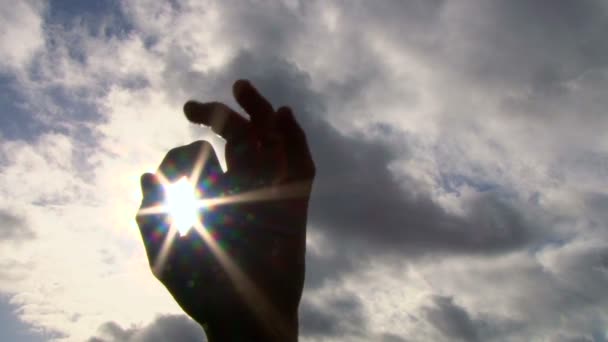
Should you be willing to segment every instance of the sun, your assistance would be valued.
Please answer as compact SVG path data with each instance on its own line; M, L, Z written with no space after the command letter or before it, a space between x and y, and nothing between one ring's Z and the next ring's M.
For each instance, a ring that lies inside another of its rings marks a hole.
M180 235L186 235L190 229L196 225L199 220L199 209L197 192L186 176L173 183L166 184L164 187L165 191L165 206L166 210L169 215L172 225L176 228Z

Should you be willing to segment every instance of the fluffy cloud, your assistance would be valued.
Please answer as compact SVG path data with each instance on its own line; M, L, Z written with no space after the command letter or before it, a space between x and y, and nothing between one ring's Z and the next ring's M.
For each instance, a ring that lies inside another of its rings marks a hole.
M429 322L447 338L456 340L469 341L479 341L479 336L476 327L466 311L462 308L454 304L452 298L438 297L434 299L436 307L427 309L426 315Z
M359 336L366 330L366 324L360 300L356 296L342 294L338 298L334 298L326 302L322 305L316 305L306 300L301 304L300 313L300 336L306 337L326 339L331 337L344 339L348 336Z
M100 326L99 331L99 336L88 339L88 342L153 342L174 341L197 342L202 342L206 341L206 337L201 327L186 316L182 315L174 315L170 316L160 316L148 325L141 327L122 328L120 325L114 322L107 322Z
M6 240L13 241L17 241L30 239L35 237L34 233L27 225L24 219L14 214L7 210L0 210L0 240L4 241Z
M36 53L44 46L44 40L42 34L43 19L41 15L45 7L41 1L24 1L15 4L5 3L0 4L0 51L3 51L3 57L0 63L0 71L8 68L15 72L20 72L25 70Z
M22 321L61 332L65 340L85 340L104 322L96 341L151 341L178 331L201 335L185 317L165 316L152 321L157 313L179 312L168 296L150 276L132 219L138 200L137 178L140 173L154 168L168 148L202 138L210 140L222 156L222 141L204 129L187 126L178 110L187 98L233 102L229 97L230 84L237 78L250 78L276 105L291 104L305 129L319 170L311 204L306 292L301 310L303 340L357 339L434 341L605 340L607 267L606 164L608 157L605 109L608 103L602 91L608 86L608 51L602 41L608 29L607 5L593 0L555 4L548 1L410 1L366 2L279 1L255 5L238 1L179 2L129 1L91 21L45 15L49 8L28 2L18 4L0 39L0 51L7 52L1 68L16 99L6 105L13 118L0 135L1 216L0 239L20 241L1 251L0 291L9 293Z

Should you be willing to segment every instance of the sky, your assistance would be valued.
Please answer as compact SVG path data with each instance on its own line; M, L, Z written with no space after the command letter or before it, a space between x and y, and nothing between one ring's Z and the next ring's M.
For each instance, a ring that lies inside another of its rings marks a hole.
M307 134L317 169L309 211L306 284L300 310L300 341L537 341L560 342L606 341L608 337L608 107L608 1L498 0L264 1L210 0L0 1L0 340L20 342L59 341L116 342L205 341L203 330L184 315L150 271L134 218L140 202L139 175L155 169L169 148L207 139L223 159L223 141L205 128L188 124L180 110L186 100L221 101L236 107L229 91L234 80L247 77L277 106L290 105Z

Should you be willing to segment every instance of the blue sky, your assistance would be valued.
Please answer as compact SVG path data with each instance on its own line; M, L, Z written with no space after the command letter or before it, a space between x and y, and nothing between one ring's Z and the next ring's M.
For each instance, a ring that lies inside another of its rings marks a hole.
M9 304L5 299L0 304L0 327L3 332L3 338L8 341L13 341L18 342L22 341L41 342L46 341L44 333L34 332L31 327L18 319L16 313L14 312L15 308Z
M139 174L155 169L168 149L198 140L209 140L223 159L223 141L205 128L188 125L180 110L187 99L223 101L234 107L229 88L236 78L250 78L277 106L289 104L306 131L318 169L311 202L308 236L306 289L300 312L302 341L605 341L608 324L608 215L608 141L606 116L608 80L608 5L603 1L556 2L547 0L479 1L262 1L3 1L0 11L0 339L10 341L122 341L203 340L201 329L185 318L177 305L150 273L134 218L140 199Z

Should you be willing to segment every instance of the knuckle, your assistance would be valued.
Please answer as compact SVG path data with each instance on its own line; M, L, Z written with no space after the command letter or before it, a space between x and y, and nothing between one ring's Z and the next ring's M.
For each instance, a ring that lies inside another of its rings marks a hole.
M316 176L317 170L317 169L314 163L312 165L311 163L310 170L310 174L311 178Z
M207 141L205 140L197 140L188 145L184 146L186 147L195 149L210 148L213 146Z
M151 264L150 267L151 272L156 279L162 282L163 279L162 274L158 269L154 267L155 266Z

